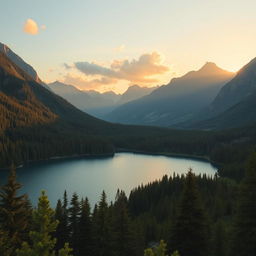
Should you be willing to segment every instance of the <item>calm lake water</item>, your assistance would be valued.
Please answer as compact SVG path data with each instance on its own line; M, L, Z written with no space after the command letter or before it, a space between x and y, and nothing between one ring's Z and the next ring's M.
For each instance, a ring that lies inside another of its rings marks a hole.
M170 175L174 173L180 174L185 173L191 167L196 174L205 173L211 176L218 170L208 162L184 158L180 158L152 155L148 155L128 153L117 153L114 157L106 158L77 159L59 160L36 164L17 169L18 181L24 185L22 192L28 194L34 206L42 189L46 190L52 204L54 207L58 198L62 198L65 188L70 199L72 192L77 192L80 196L89 198L92 205L98 201L103 190L105 190L109 201L114 200L116 192L118 188L124 190L128 196L132 189L141 184L145 184L162 178L165 174ZM0 171L0 183L6 182L8 171Z

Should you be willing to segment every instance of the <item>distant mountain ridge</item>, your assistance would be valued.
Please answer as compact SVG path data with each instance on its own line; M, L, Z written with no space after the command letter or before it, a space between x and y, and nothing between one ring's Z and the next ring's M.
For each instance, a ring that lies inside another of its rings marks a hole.
M107 114L117 107L128 102L139 98L149 94L157 87L147 88L149 87L141 87L137 85L130 86L123 94L117 94L111 91L102 93L97 92L92 90L88 91L83 91L76 88L75 86L66 84L58 81L48 84L49 88L58 95L66 99L72 104L81 110L100 118L104 117Z
M136 100L123 105L116 109L105 118L106 120L119 123L130 124L138 124L160 126L170 126L190 119L199 111L210 104L224 84L233 78L234 74L231 72L226 71L218 67L215 63L207 62L202 68L197 71L191 71L181 77L172 79L170 83L158 88L148 95Z

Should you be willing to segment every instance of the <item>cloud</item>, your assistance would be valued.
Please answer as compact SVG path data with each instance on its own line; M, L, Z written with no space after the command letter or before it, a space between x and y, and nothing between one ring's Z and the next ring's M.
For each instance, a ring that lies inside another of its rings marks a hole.
M27 19L24 25L23 30L25 33L29 34L34 35L38 34L39 31L37 23L33 20L31 19Z
M77 74L67 73L61 81L64 83L69 84L71 84L81 89L81 90L85 90L98 89L102 88L102 86L114 84L118 81L115 79L110 78L106 77L102 77L89 80L88 81L87 77L76 75Z
M36 35L41 31L39 30L44 30L46 29L46 25L44 25L44 24L39 27L37 23L32 19L27 19L23 27L23 31L28 34L32 35Z
M97 64L93 63L85 62L76 62L75 65L76 68L80 71L87 75L101 75L105 76L114 77L116 76L116 72L108 68L106 68Z
M73 66L66 64L68 63L63 63L63 65L65 68L66 69L71 69L72 67Z
M116 53L117 52L120 52L125 51L123 50L127 47L123 44L115 48Z
M169 71L169 67L162 64L162 59L160 54L156 52L152 52L154 53L144 54L139 57L139 59L134 59L131 61L127 60L114 60L110 67L105 67L101 65L93 63L85 62L78 62L74 63L74 67L81 72L88 76L102 76L106 78L110 78L118 80L125 80L134 83L151 83L158 82L158 79L154 76L160 75Z

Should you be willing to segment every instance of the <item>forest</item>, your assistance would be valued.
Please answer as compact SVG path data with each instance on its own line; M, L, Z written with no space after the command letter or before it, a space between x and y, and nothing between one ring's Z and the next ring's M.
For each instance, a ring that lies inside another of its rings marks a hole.
M51 209L46 190L41 192L36 208L31 206L28 196L18 194L22 185L17 181L14 165L10 169L10 174L7 183L0 188L0 256L30 256L38 255L47 256L54 255L65 256L69 255L80 256L106 256L110 255L123 256L133 255L158 256L172 255L189 256L211 255L216 256L246 256L255 255L256 249L256 206L256 153L252 153L247 159L242 179L238 182L236 175L232 178L221 177L217 173L213 178L203 175L195 176L191 169L184 175L165 176L160 180L133 189L127 198L124 192L118 190L114 202L108 202L107 196L103 190L99 203L92 206L85 195L68 195L64 191L63 198L59 199L55 208Z

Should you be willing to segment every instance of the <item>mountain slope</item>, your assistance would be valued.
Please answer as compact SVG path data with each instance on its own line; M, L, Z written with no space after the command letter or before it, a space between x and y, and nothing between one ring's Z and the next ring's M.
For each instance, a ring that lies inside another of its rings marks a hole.
M4 166L12 161L18 163L25 160L44 159L53 156L88 153L100 153L113 152L112 145L101 138L96 137L103 129L107 130L110 124L92 117L80 111L63 99L46 89L7 58L4 54L0 53L0 149L1 153L0 158L0 166Z
M106 117L106 120L128 124L141 124L163 126L169 126L189 119L200 110L208 105L215 97L222 86L234 76L234 74L218 68L214 63L207 63L199 70L190 72L182 77L172 79L168 85L162 86L155 90L150 94L138 100L130 102L121 106L115 110Z
M120 96L110 92L105 93L101 93L94 91L83 91L78 89L74 86L62 83L58 81L54 82L49 84L48 85L53 92L62 97L75 106L81 110L88 113L98 117L102 112L107 111L110 109L112 110L116 104Z
M224 86L214 100L210 106L208 107L193 120L177 125L178 128L201 129L206 129L210 130L217 129L231 128L243 126L250 124L253 124L256 120L256 58L255 58L242 68L233 79Z
M158 87L141 87L137 85L131 85L133 86L129 86L127 90L123 93L119 101L118 100L118 105L121 105L126 103L140 98L149 94L157 88Z
M218 113L222 112L226 110L230 107L233 106L243 100L247 97L256 92L256 58L252 60L240 70L234 78L228 83L223 87L211 105L211 110L216 113Z
M0 52L1 52L5 55L13 62L25 72L30 76L37 82L41 84L46 88L49 89L49 87L44 83L42 81L39 77L37 73L33 67L27 63L20 57L10 49L7 45L3 44L0 41Z
M253 124L256 124L256 93L253 94L247 97L240 102L226 110L217 116L205 121L197 122L194 126L190 127L194 129L207 130L217 130L233 128L241 127Z

